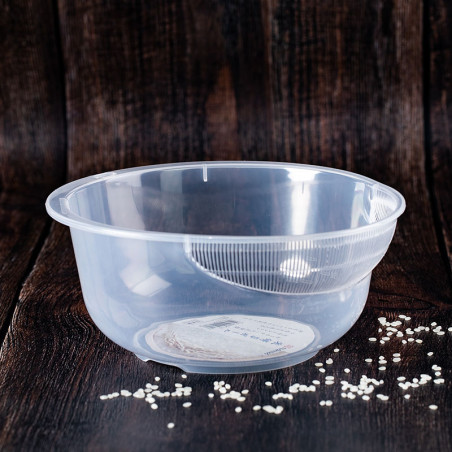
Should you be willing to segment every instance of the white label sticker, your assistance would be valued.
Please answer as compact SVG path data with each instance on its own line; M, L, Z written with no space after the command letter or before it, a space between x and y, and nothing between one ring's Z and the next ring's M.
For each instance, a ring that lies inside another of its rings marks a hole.
M302 350L309 346L315 339L314 330L308 325L298 322L271 317L244 315L220 315L184 319L159 325L145 335L146 343L154 350L160 353L176 357L210 361L234 362L266 359L291 354Z

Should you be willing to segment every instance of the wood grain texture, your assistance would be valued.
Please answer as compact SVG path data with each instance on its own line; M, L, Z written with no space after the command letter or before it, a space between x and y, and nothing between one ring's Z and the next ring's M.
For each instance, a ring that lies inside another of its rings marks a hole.
M451 77L452 67L452 39L450 28L452 17L452 6L448 1L434 0L429 3L428 13L429 33L426 47L429 73L427 91L428 95L429 109L428 159L431 159L432 182L434 197L439 218L439 229L444 238L445 255L452 268L452 202L451 198L452 186L452 109L451 105L452 87Z
M50 189L54 188L64 180L65 172L65 131L64 92L62 84L62 71L57 49L59 42L54 22L54 13L51 0L38 3L20 0L16 2L3 2L0 6L0 54L2 58L0 66L0 152L0 191L21 192L40 201L44 199Z
M22 291L0 354L0 447L5 450L95 450L218 451L243 450L376 451L451 450L452 370L448 353L452 336L417 331L413 337L424 341L403 343L393 336L386 344L368 342L368 336L382 337L377 319L381 314L394 322L400 313L412 316L403 327L430 326L435 321L445 329L452 325L451 286L439 244L448 225L436 229L429 188L434 188L444 223L448 177L447 137L432 141L432 176L424 166L424 144L422 7L418 2L392 1L195 1L112 2L93 0L82 3L59 0L67 115L69 179L106 170L149 163L209 159L254 159L304 162L355 170L402 190L408 204L388 253L375 272L367 308L350 332L311 361L279 371L233 376L190 375L184 380L179 369L154 363L144 363L103 336L89 317L83 303L68 231L62 226L54 225ZM160 388L171 390L177 381L193 386L192 408L183 408L181 399L158 400L158 410L133 397L101 401L98 396L123 389L135 390L157 377L161 376ZM1 249L8 262L41 237L23 217L14 214L7 224L16 231ZM383 380L369 402L341 398L340 379L357 383L362 375ZM235 413L236 402L207 397L215 380L224 379L234 389L250 389L241 413ZM398 375L411 380L425 373L435 377L432 364L441 365L444 384L428 383L404 392L398 385ZM274 401L271 396L296 382L310 384L314 378L321 382L316 392L295 394L293 401ZM433 122L447 120L446 104L439 105L432 90L432 136L443 137ZM447 75L441 79L439 57L432 64L432 77L439 80L440 99L447 95ZM254 404L281 404L286 409L278 416L251 410ZM446 9L437 1L438 9L431 8L432 33L443 33L445 27L434 29L434 13L446 18ZM312 363L332 357L333 362L322 375ZM377 362L381 354L388 360L387 369L379 372ZM335 385L325 385L325 375L335 375ZM320 407L320 400L333 400L333 407ZM401 363L391 361L395 352L403 354ZM375 398L376 392L390 396L387 402ZM168 421L177 424L173 430L166 429ZM20 243L20 229L28 238ZM18 244L12 256L6 251ZM427 409L434 402L439 411Z
M232 74L225 62L226 57L217 3L205 2L158 2L132 3L89 2L82 5L71 2L60 2L65 64L70 69L66 74L68 117L68 158L70 177L74 178L84 174L144 164L212 158L240 158L237 115ZM116 17L114 29L111 33L108 17Z
M50 222L45 213L44 204L45 196L65 179L65 159L64 100L60 62L57 53L58 40L54 24L54 16L51 2L36 3L24 1L11 2L1 2L0 9L0 188L0 340L3 340L20 287L36 256L35 250L41 246L42 234L46 234L46 227Z

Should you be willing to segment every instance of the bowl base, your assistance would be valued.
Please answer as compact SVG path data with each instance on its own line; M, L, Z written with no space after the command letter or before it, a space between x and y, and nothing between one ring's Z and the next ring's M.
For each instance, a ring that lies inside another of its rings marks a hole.
M236 373L271 370L289 366L310 359L319 349L318 336L314 327L306 323L282 318L247 314L229 314L227 315L210 315L186 318L155 324L139 332L135 338L135 344L142 344L143 353L136 355L143 360L153 360L177 366L188 372L207 373Z
M181 364L180 362L176 363L164 360L157 360L141 355L135 354L141 361L154 361L163 364L175 366L187 373L210 374L236 374L260 372L276 370L300 364L316 356L318 352L314 352L303 355L298 355L289 357L275 361L255 363L238 363L232 366L229 362L226 367L223 362L219 367L218 363L207 363L197 364L193 362Z

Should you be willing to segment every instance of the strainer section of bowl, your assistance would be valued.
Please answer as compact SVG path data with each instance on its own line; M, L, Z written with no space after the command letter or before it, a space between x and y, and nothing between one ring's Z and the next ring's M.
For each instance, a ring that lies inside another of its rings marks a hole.
M273 293L290 294L301 294L333 291L350 286L359 281L371 272L385 254L393 236L396 225L396 221L379 225L329 234L319 234L304 238L271 238L251 241L222 238L200 239L192 238L186 242L186 252L199 269L218 279L241 287Z

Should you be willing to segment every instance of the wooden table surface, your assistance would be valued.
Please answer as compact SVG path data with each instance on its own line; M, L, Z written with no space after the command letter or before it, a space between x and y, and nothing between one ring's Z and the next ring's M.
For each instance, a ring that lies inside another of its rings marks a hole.
M115 2L89 0L85 2L18 0L1 4L0 15L0 450L211 451L452 451L452 319L452 177L451 128L452 63L451 8L446 0L233 1L224 0ZM164 162L235 159L287 161L343 168L363 174L401 190L408 202L389 251L374 272L368 302L359 320L346 335L309 361L287 369L247 375L189 375L184 379L179 369L151 362L144 363L103 336L93 323L84 307L68 229L52 222L43 209L45 196L64 182L101 171ZM101 401L100 395L157 383L162 390L172 391L176 382L192 387L191 397L160 399L157 411L138 397L121 397ZM357 385L363 375L381 382L367 400L341 397L341 379ZM222 380L234 390L249 389L245 402L222 400L213 382ZM293 400L272 400L273 393L286 392L293 383L309 384L318 379L317 391L293 393ZM386 334L377 318L403 322L385 344L367 340ZM285 410L279 415L253 410L252 406L279 403ZM404 389L399 386L401 375L414 386ZM386 357L386 370L379 370L378 356ZM314 362L323 362L326 372L321 374ZM335 376L335 384L325 385L326 376ZM321 400L332 400L332 406L320 405Z

